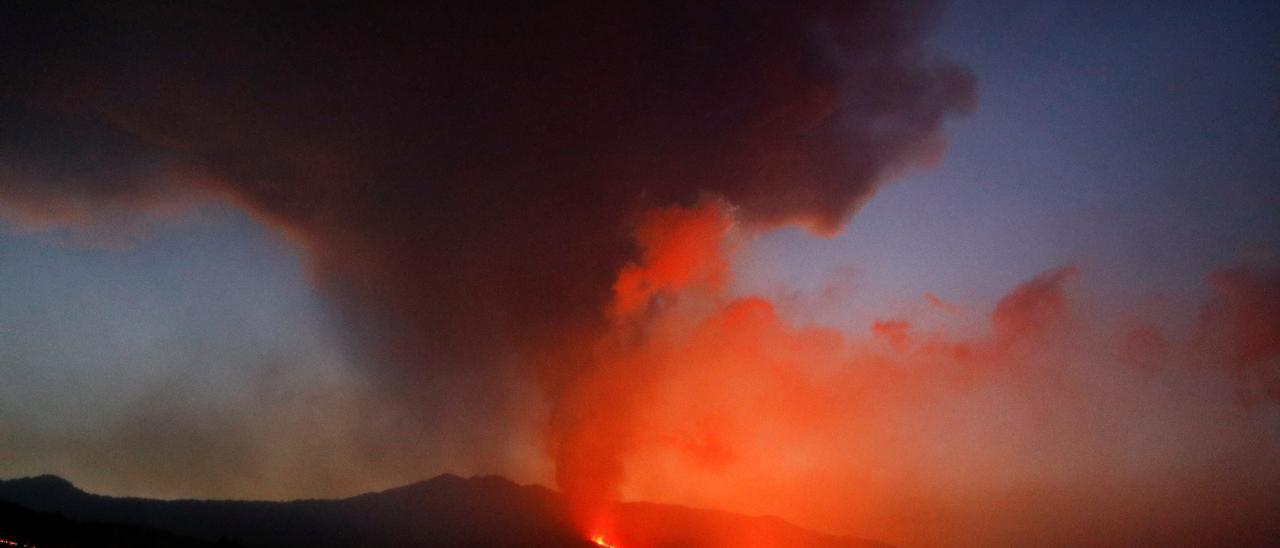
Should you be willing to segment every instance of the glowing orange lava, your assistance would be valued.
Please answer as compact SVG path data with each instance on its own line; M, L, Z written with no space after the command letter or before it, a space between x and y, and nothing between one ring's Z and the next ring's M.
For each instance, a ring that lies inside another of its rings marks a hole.
M619 548L613 544L606 542L604 536L599 534L597 534L592 536L591 540L597 545L610 548Z

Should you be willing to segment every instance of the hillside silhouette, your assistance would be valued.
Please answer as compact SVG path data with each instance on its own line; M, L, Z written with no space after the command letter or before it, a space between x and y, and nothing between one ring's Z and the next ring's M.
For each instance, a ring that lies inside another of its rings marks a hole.
M361 546L378 547L485 546L539 547L544 546L596 546L570 524L564 501L557 492L538 486L522 486L497 476L466 478L446 474L423 482L342 499L277 502L217 500L161 500L102 496L85 492L64 479L51 475L0 481L0 515L0 538L20 537L37 546L239 546L264 548ZM747 540L754 546L851 547L888 546L881 543L819 534L770 517L749 517L732 513L647 503L624 503L617 506L618 526L611 541L620 546L736 546ZM68 532L58 539L50 531Z
M213 548L234 548L242 546L225 538L215 542L207 542L151 528L103 522L84 522L70 519L59 513L37 512L9 502L0 502L0 544L7 548Z

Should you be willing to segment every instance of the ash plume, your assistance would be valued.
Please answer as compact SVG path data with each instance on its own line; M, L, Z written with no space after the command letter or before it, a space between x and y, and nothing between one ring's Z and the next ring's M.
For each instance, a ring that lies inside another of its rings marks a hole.
M345 309L352 330L392 389L424 408L420 422L445 413L502 425L499 378L510 367L534 371L555 401L596 367L565 352L566 343L608 330L616 272L642 258L632 233L647 210L713 198L733 206L737 220L757 228L799 223L823 234L835 231L887 178L935 160L943 142L939 129L948 116L970 108L974 85L968 72L930 53L923 44L938 15L931 2L746 2L696 4L564 2L544 5L450 4L373 8L324 4L293 10L265 4L82 6L10 5L0 19L0 113L0 208L17 226L101 231L208 200L227 200L303 247L318 286Z

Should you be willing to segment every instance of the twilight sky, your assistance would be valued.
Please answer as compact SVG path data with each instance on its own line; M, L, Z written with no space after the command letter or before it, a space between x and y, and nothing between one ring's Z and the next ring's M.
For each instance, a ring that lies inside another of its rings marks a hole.
M0 478L54 472L98 493L167 497L289 498L346 495L447 473L492 473L560 487L585 502L617 496L780 515L805 526L917 545L1070 539L1106 543L1265 538L1280 502L1280 126L1280 7L1273 2L951 2L939 9L806 10L725 24L716 14L592 13L581 19L608 29L581 37L602 53L575 56L575 41L545 38L580 24L574 11L535 17L528 35L490 13L453 13L428 26L446 38L395 45L422 30L408 25L366 48L384 19L343 13L111 14L22 14L0 24L10 81L0 92ZM553 60L511 58L525 40ZM806 65L813 36L836 52ZM637 279L641 313L629 305L626 279ZM780 409L776 415L747 420L742 409ZM328 61L368 73L326 73ZM1077 537L1081 523L1100 524L1095 537ZM193 23L192 54L176 52ZM419 193L419 179L451 182ZM462 82L434 82L433 69ZM493 33L516 36L490 47Z

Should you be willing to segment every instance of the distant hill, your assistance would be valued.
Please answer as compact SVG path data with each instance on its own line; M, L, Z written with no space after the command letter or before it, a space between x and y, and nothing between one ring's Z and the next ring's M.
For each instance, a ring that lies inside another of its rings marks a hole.
M213 542L266 548L359 546L366 547L489 546L535 547L546 546L595 547L568 523L564 500L554 491L539 486L522 486L496 476L466 479L444 474L433 479L393 489L336 500L303 500L287 502L175 500L110 497L86 493L60 477L46 476L0 481L0 499L40 513L59 513L51 518L112 525L114 531L156 537L133 543L101 543L94 546L207 546ZM749 517L730 513L646 503L628 503L617 506L618 523L613 542L625 548L636 546L739 546L746 540L755 546L842 547L883 547L881 543L823 535L808 531L774 518ZM0 519L0 537L4 535L6 522ZM84 544L57 544L61 546L88 546Z

